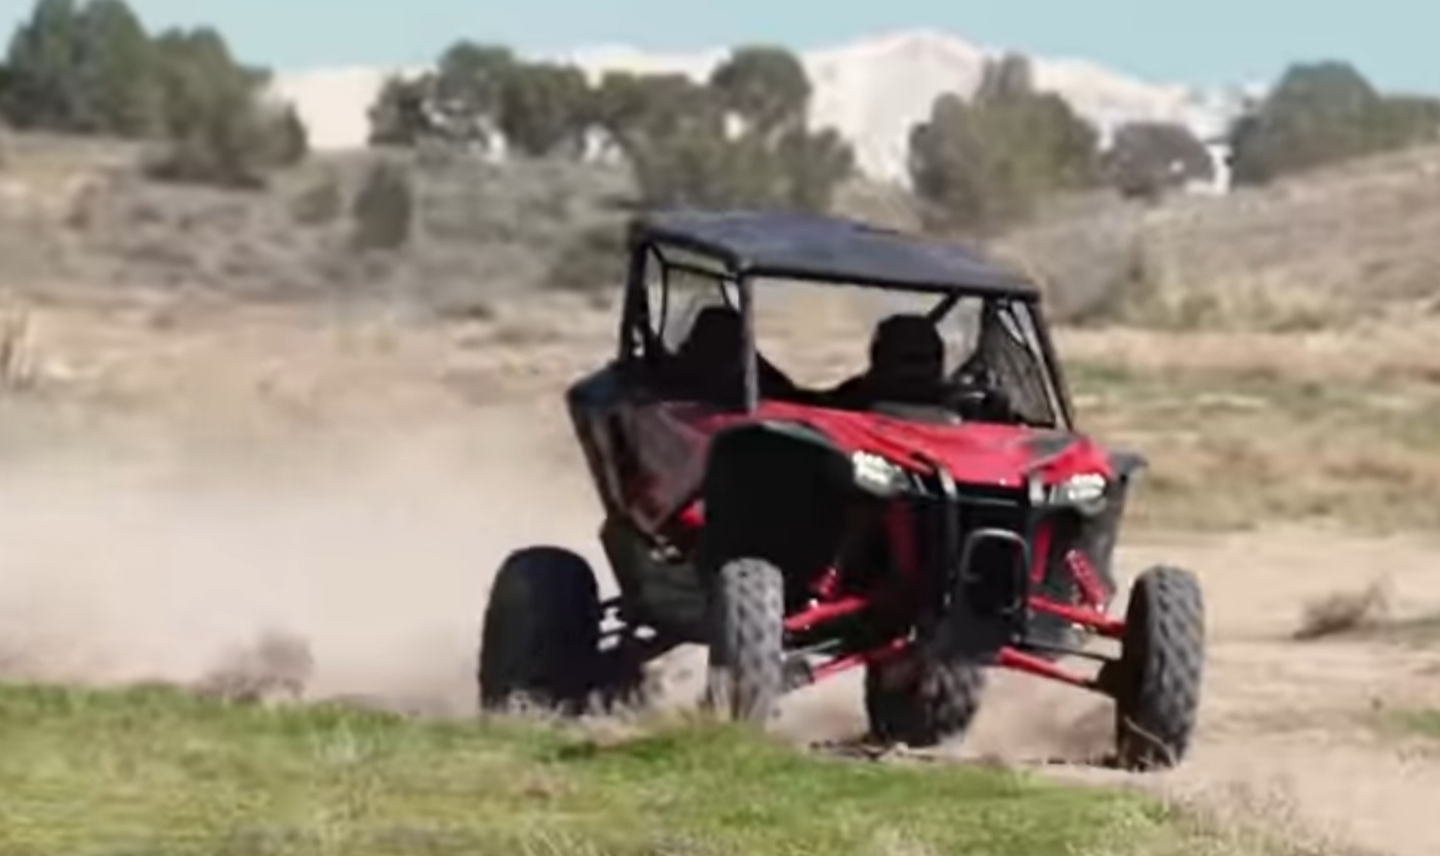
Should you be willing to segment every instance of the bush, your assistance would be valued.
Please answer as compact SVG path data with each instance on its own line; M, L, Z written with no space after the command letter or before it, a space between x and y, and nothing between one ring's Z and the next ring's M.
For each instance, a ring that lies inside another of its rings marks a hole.
M591 292L617 289L624 280L626 273L624 229L615 224L604 224L587 229L564 245L549 270L545 282L546 287L557 290L577 292Z
M598 120L617 142L634 169L644 205L736 206L818 212L829 211L835 190L853 170L853 150L834 131L814 131L806 127L811 87L797 58L780 49L763 47L741 47L713 73L707 85L696 84L677 76L606 75L596 96Z
M371 143L417 147L427 139L456 148L489 140L491 129L501 129L512 152L533 157L575 156L584 151L590 131L602 131L629 162L644 205L730 205L820 211L829 209L835 188L853 171L853 152L835 132L814 133L806 127L811 87L800 60L786 50L769 47L741 47L703 84L676 74L607 73L594 88L574 66L520 61L506 49L459 42L441 55L436 71L412 81L389 80L370 109Z
M359 250L394 250L402 247L410 240L414 215L414 192L408 171L402 165L382 160L371 166L351 208L354 225L351 244Z
M575 67L538 63L517 65L509 70L502 82L498 123L512 149L532 157L542 157L562 153L575 158L583 151L583 140L588 121L589 90L585 75Z
M149 167L151 176L169 180L212 184L229 187L262 187L270 169L291 165L304 157L308 148L304 127L292 108L265 104L260 95L269 78L268 72L236 64L223 38L214 30L202 28L191 31L170 30L156 40L165 110L162 155Z
M434 84L429 76L416 80L409 80L396 76L390 76L384 82L374 102L368 109L369 134L368 143L373 146L411 146L417 144L425 132L425 121L424 110L429 88Z
M154 47L138 18L122 0L94 0L80 5L72 0L37 0L30 17L15 29L6 58L9 81L4 102L5 114L17 127L57 131L114 134L127 137L147 136L159 125L161 108Z
M161 153L147 167L154 178L250 188L262 184L267 170L300 161L308 150L304 126L292 110L269 111L259 100L269 73L237 63L221 35L212 29L170 30L152 38L124 0L37 0L31 18L18 27L10 44L0 85L0 107L17 126L41 130L102 134L159 142Z
M1153 198L1193 181L1208 181L1214 178L1214 166L1210 153L1188 128L1177 124L1154 122L1131 122L1120 127L1103 159L1103 167L1107 180L1125 196Z
M1440 125L1440 100L1407 96L1397 97L1381 95L1353 66L1342 62L1331 61L1291 66L1270 94L1235 123L1230 132L1234 181L1245 184L1263 184L1281 176L1433 140Z
M318 226L330 224L339 218L343 210L343 195L339 177L331 170L326 170L309 185L298 193L291 205L291 216L300 224L310 226Z
M4 116L14 86L14 75L9 65L0 60L0 116Z
M266 157L268 163L281 167L291 167L301 162L309 155L309 143L308 132L293 105L285 105L267 119L267 142L271 148Z
M940 96L933 105L929 119L911 128L909 170L915 190L926 209L928 228L986 233L1007 227L1027 217L1042 198L1055 192L1092 186L1099 176L1096 132L1057 95L1031 90L1028 64L1022 58L1010 57L990 65L971 104L950 93Z

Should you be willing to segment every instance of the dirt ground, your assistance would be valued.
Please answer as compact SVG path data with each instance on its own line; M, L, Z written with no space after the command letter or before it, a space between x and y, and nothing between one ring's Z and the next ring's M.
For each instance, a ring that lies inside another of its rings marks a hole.
M541 540L571 545L599 562L597 504L570 439L558 392L565 381L609 350L610 316L563 306L506 307L485 321L431 325L295 307L275 309L88 295L46 305L5 303L5 389L0 398L0 544L0 675L72 681L293 679L312 696L367 696L418 710L464 715L472 709L474 652L489 576L507 550ZM1292 641L1308 601L1384 581L1392 619L1440 612L1437 544L1417 535L1362 538L1340 528L1259 527L1239 534L1132 531L1121 557L1127 573L1159 561L1187 566L1201 575L1208 599L1210 646L1201 729L1192 758L1175 773L1131 780L1201 804L1401 856L1440 852L1440 830L1428 816L1440 777L1435 746L1381 728L1388 712L1440 705L1440 651L1367 637ZM977 728L952 754L1022 762L1088 758L1105 750L1110 721L1105 702L1031 680L998 675ZM780 728L798 740L844 738L862 729L857 681L851 676L800 694L788 706ZM679 699L700 679L691 652L683 652L665 673ZM1105 781L1126 777L1076 766L1055 768L1053 774Z

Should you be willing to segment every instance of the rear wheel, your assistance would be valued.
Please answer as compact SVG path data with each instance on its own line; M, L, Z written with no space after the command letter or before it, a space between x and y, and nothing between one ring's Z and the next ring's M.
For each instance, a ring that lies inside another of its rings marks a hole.
M966 661L943 662L924 659L917 662L868 667L865 680L865 704L872 737L885 743L900 743L917 748L933 746L946 740L962 736L968 729L978 709L985 684L985 674L982 666Z
M1197 578L1186 570L1161 566L1143 572L1134 583L1127 610L1121 657L1107 680L1115 697L1117 758L1120 767L1133 770L1165 769L1177 765L1187 752L1196 721L1202 681L1205 646L1203 597Z
M785 688L783 663L784 580L781 571L771 563L760 559L742 558L726 562L716 574L710 604L712 620L706 705L730 719L758 724L765 724L775 713Z
M502 565L492 585L483 625L478 674L480 703L483 709L504 709L518 704L577 713L584 705L599 662L598 647L601 613L596 580L588 561L576 554L557 547L534 547L513 552Z

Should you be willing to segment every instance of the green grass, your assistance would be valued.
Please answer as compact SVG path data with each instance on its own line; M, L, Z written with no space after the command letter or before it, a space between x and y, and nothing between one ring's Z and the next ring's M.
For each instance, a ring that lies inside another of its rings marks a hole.
M1440 740L1440 710L1421 708L1402 708L1383 711L1371 717L1371 723L1379 733L1393 737L1420 738L1429 741Z
M1085 428L1106 441L1139 449L1151 460L1151 470L1138 488L1129 517L1141 526L1205 530L1245 529L1276 522L1338 522L1370 534L1440 527L1440 388L1440 384L1413 378L1381 382L1339 378L1321 383L1258 368L1168 370L1082 359L1069 368Z
M1174 811L1134 792L1064 786L1012 771L962 767L878 765L810 756L716 724L673 724L624 741L599 742L555 727L521 723L425 722L332 707L277 709L229 705L155 689L108 693L18 686L0 690L0 855L308 854L515 854L557 856L668 854L961 854L982 856L1221 852L1201 848L1202 832Z

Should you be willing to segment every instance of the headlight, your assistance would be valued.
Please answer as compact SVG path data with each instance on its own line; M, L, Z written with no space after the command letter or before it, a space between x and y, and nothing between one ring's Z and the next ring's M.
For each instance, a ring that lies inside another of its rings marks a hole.
M1083 512L1092 513L1103 506L1107 484L1106 477L1097 473L1087 473L1074 476L1051 487L1048 499L1050 504L1077 507Z
M866 491L882 496L892 496L903 491L908 486L908 478L905 471L897 465L876 454L858 451L851 455L854 478L857 485Z

